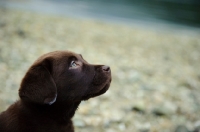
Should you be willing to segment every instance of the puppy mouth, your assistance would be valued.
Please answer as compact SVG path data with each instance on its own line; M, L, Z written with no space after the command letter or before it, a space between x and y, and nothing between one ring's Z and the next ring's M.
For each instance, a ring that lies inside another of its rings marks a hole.
M99 91L95 93L91 93L87 94L84 96L83 95L83 100L89 100L87 99L91 98L104 94L109 88L111 80L110 79L109 83L106 83L104 87L103 85L103 88Z
M90 86L89 88L85 94L82 99L85 100L89 100L87 99L92 98L103 94L109 89L111 81L112 80L110 68L109 71L99 72L95 72Z

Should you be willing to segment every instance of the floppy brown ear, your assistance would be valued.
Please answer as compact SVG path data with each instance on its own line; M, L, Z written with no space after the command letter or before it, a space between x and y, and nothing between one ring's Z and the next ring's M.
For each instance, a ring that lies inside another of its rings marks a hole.
M23 79L21 83L21 86L19 90L19 95L22 100L26 101L30 101L34 103L45 104L49 104L49 105L53 104L56 100L57 96L57 90L56 85L50 73L51 67L52 67L49 61L45 60L44 60L40 62L37 62L31 66Z

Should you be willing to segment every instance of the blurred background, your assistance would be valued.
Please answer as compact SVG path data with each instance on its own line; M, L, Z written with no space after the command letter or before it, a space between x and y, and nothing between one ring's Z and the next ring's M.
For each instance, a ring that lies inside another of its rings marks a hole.
M56 50L70 50L81 54L88 62L93 63L110 65L112 72L113 81L108 92L100 97L94 98L82 103L76 113L73 119L77 132L87 132L91 131L96 132L200 132L200 29L200 1L196 0L55 0L0 0L0 87L0 113L4 110L18 99L18 89L22 78L30 65L41 55L48 52Z

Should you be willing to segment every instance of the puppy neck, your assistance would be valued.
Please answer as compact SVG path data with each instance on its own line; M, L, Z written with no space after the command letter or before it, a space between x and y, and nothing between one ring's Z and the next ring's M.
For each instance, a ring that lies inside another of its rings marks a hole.
M71 120L71 119L74 115L78 107L81 102L82 101L67 103L69 102L55 102L54 104L50 105L44 104L44 105L32 103L20 100L19 103L23 103L24 108L22 108L22 112L23 110L24 114L26 114L34 116L38 116L39 119L42 116L46 116L48 118L52 119L56 121L56 120L60 122L65 122ZM26 111L28 112L25 112Z

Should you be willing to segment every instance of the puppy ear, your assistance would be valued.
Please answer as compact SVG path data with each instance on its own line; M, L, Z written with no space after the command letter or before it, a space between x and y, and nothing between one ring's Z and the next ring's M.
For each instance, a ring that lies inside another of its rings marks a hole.
M57 95L57 90L56 85L50 73L51 69L52 71L52 66L51 61L50 61L46 59L44 60L36 61L29 69L22 81L21 84L21 86L19 90L19 95L22 100L40 104L47 104L51 105L52 104L56 101Z

